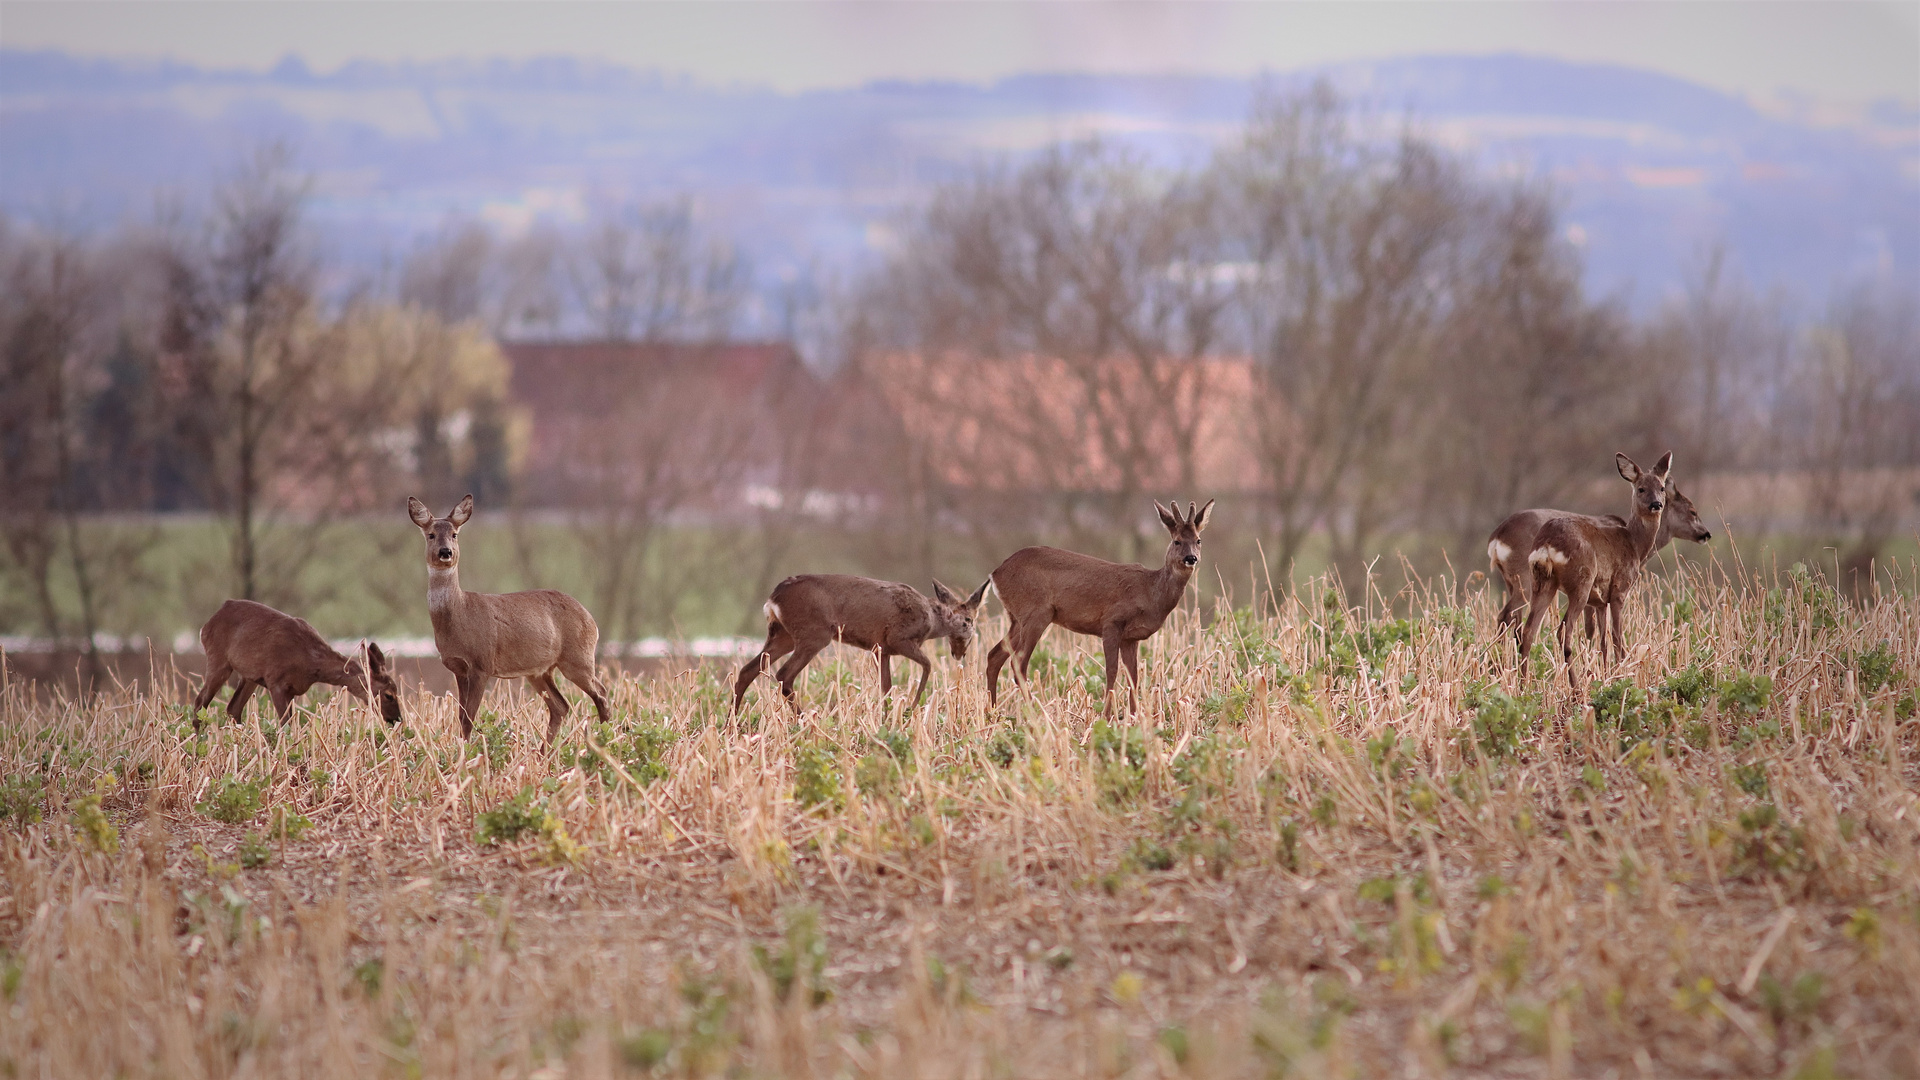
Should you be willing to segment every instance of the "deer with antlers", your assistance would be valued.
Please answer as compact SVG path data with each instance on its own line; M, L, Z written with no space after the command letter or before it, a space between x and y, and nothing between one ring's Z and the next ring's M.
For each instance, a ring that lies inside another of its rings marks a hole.
M963 598L936 580L932 599L906 584L845 575L796 575L779 582L764 606L769 625L764 648L741 669L736 680L732 711L737 714L745 694L754 680L783 656L791 655L774 675L787 702L797 708L793 685L812 659L834 640L878 653L883 697L892 690L891 659L902 655L920 667L921 675L908 711L918 707L932 668L920 642L946 636L955 658L964 658L973 637L975 618L989 584L984 582L971 596Z
M1498 628L1503 631L1512 625L1517 642L1522 625L1521 615L1532 596L1532 573L1528 558L1541 528L1549 521L1564 517L1587 517L1573 512L1549 509L1533 509L1516 512L1503 520L1490 536L1487 549L1492 574L1503 580L1507 597L1498 617ZM1700 517L1696 505L1675 486L1671 486L1652 550L1659 552L1675 538L1703 544L1713 537ZM1586 637L1591 640L1596 634L1596 616L1604 612L1604 606L1589 603L1585 612ZM1628 522L1618 515L1603 515L1589 520L1624 527Z
M1569 679L1577 689L1577 675L1573 662L1572 629L1575 618L1593 604L1604 606L1610 618L1613 644L1622 657L1626 654L1622 626L1624 600L1639 577L1641 568L1654 551L1668 495L1668 482L1672 453L1663 454L1651 470L1644 470L1624 454L1616 453L1616 464L1621 476L1633 485L1632 507L1624 524L1581 516L1558 517L1543 524L1527 557L1533 574L1530 608L1520 644L1522 674L1540 623L1552 607L1557 591L1568 595L1568 606L1559 630L1559 645L1567 663ZM1606 639L1602 636L1602 655L1606 658Z
M228 599L201 628L200 639L206 659L204 682L193 703L195 729L201 726L200 713L229 681L235 687L225 711L232 720L240 720L246 703L257 689L265 686L282 722L288 718L294 700L306 694L316 683L343 687L365 705L377 699L384 719L391 725L403 721L397 686L387 659L376 643L363 646L365 664L332 648L307 621L250 600Z
M558 590L535 590L504 594L465 592L458 583L458 530L470 520L474 506L470 493L445 518L437 518L418 498L408 498L409 517L425 536L429 609L437 650L458 684L462 737L470 737L480 703L492 679L524 678L544 700L550 713L546 741L550 747L571 708L555 683L555 673L562 674L591 698L601 723L611 720L605 689L593 669L599 629L594 619L580 602Z
M1011 622L1007 636L989 651L986 673L990 704L996 703L999 672L1010 657L1015 659L1016 682L1026 683L1031 655L1048 627L1057 624L1073 632L1102 638L1106 672L1106 715L1112 714L1112 694L1120 661L1129 674L1129 711L1137 710L1138 645L1156 632L1179 602L1200 558L1201 538L1215 502L1211 501L1196 510L1191 502L1185 515L1154 503L1159 519L1172 536L1161 568L1153 570L1044 546L1029 547L1009 555L989 576Z

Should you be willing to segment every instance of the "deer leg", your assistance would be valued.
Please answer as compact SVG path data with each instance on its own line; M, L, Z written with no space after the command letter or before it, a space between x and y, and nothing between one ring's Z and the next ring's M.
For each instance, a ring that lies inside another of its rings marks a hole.
M1103 716L1110 716L1111 712L1121 644L1119 632L1116 628L1109 628L1103 635L1103 649L1105 664L1105 686Z
M1609 603L1609 610L1611 617L1614 652L1624 662L1626 653L1623 630L1624 613L1622 600L1617 598Z
M545 700L549 714L549 722L545 744L550 747L570 710L570 706L553 680L553 671L530 677L526 680Z
M919 666L921 670L920 678L907 712L912 713L921 702L929 679L931 667L930 661L918 643L911 643L898 648L897 653Z
M1569 592L1569 605L1560 629L1560 642L1567 668L1570 683L1576 691L1579 685L1576 665L1574 661L1574 623L1576 615L1590 607L1588 600L1592 595L1594 581L1597 574L1593 569L1578 574L1574 583L1575 588Z
M611 723L611 711L604 684L597 678L591 660L579 660L572 658L563 658L558 669L565 677L584 692L594 705L599 723ZM548 677L551 685L552 679L550 671ZM555 694L559 693L556 685Z
M269 694L277 713L278 720L284 724L291 710L293 701L295 696L291 687L282 685L269 688Z
M811 661L830 641L822 641L797 644L793 653L780 668L776 676L780 684L783 695L797 713L798 707L794 687L797 679Z
M203 684L193 701L193 721L196 732L200 730L202 723L200 712L206 708L232 675L231 667L223 663L209 667L203 680Z
M1030 663L1032 655L1045 632L1051 625L1051 611L1043 618L1036 617L1011 632L1016 663L1015 672L1017 681L1023 685L1029 681Z
M225 711L231 720L237 722L242 720L246 704L253 694L262 684L255 680L242 678L235 687Z
M1010 656L1006 638L994 645L987 656L986 673L987 686L989 693L989 704L991 709L997 702L997 685L1001 669Z
M1521 584L1507 575L1503 567L1500 575L1506 590L1505 602L1498 615L1497 630L1503 633L1509 626L1518 624L1519 609L1524 601Z
M747 690L760 674L772 670L774 662L794 649L794 639L780 624L774 624L769 627L767 639L761 651L742 667L735 681L732 713L737 715Z
M884 646L876 650L878 661L883 701L889 695L892 687L891 665L892 651Z
M469 668L460 682L459 704L463 738L470 738L476 721L479 708L490 678L476 669Z
M1528 675L1531 650L1538 633L1539 625L1553 605L1556 588L1554 580L1549 577L1536 579L1533 597L1530 601L1528 616L1518 640L1519 652L1520 678L1523 682Z
M1120 656L1129 676L1129 713L1137 712L1137 690L1139 686L1138 659L1139 641L1127 640L1122 642L1120 649Z

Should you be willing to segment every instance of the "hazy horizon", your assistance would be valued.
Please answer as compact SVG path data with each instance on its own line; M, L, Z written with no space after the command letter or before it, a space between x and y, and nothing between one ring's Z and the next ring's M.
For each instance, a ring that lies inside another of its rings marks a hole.
M1809 96L1825 103L1856 105L1885 100L1920 105L1920 3L1495 3L1467 0L1433 3L848 3L837 0L724 3L665 2L623 5L567 3L104 3L9 1L0 45L15 50L56 50L79 56L170 59L203 66L265 72L293 56L315 71L334 71L358 61L392 62L570 56L659 71L717 85L761 85L784 92L853 87L888 79L982 84L1024 73L1251 75L1406 56L1481 56L1515 53L1581 63L1618 64L1666 74L1755 100Z

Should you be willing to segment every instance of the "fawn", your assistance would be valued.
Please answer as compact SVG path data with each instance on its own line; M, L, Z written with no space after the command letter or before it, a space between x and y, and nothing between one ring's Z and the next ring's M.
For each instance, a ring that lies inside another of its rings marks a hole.
M1623 657L1625 652L1622 624L1624 600L1653 551L1667 497L1667 486L1672 454L1663 454L1651 470L1643 470L1624 454L1615 454L1618 472L1633 485L1633 509L1624 524L1579 515L1553 519L1542 526L1527 557L1534 574L1530 609L1520 643L1522 674L1540 623L1551 609L1556 591L1568 594L1569 604L1558 633L1570 681L1578 688L1572 648L1572 628L1575 617L1593 604L1604 605L1610 617L1613 644ZM1606 658L1606 638L1602 635L1602 655Z
M409 517L425 534L429 608L437 650L458 684L462 737L470 737L480 702L492 679L524 678L545 701L550 716L545 740L550 747L570 707L553 679L556 671L588 694L602 723L611 719L604 687L593 671L599 629L593 618L579 601L557 590L535 590L504 594L486 594L461 590L457 572L459 558L458 531L473 515L473 497L469 493L445 518L437 518L417 497L408 499Z
M1110 715L1118 662L1124 661L1130 678L1129 711L1137 709L1138 645L1156 632L1179 601L1200 558L1201 538L1215 503L1211 500L1196 511L1191 502L1185 516L1154 503L1159 519L1172 536L1161 569L1153 570L1044 546L1029 547L1011 554L989 577L1011 621L1007 636L990 651L986 670L990 704L997 702L998 675L1009 657L1016 658L1015 679L1024 685L1032 653L1046 630L1056 623L1076 633L1100 637L1104 645L1106 674L1106 715Z
M954 657L963 659L973 636L975 618L989 585L984 582L971 596L963 598L936 580L931 600L906 584L846 575L797 575L779 582L764 607L768 622L767 639L761 651L741 669L735 683L733 710L736 714L751 683L781 657L792 654L775 675L785 699L797 709L793 685L810 661L833 640L878 653L883 698L892 687L891 657L903 655L922 669L909 711L918 706L930 675L930 662L921 648L921 641L946 636Z
M222 686L232 680L234 688L225 712L237 721L255 690L265 686L282 722L288 717L294 699L303 696L316 682L343 687L361 702L371 705L369 689L378 700L383 718L391 725L403 721L396 684L387 660L377 644L365 645L366 663L335 651L306 621L250 600L228 599L201 628L200 639L206 659L205 680L193 703L195 730L201 727L200 711L209 705Z

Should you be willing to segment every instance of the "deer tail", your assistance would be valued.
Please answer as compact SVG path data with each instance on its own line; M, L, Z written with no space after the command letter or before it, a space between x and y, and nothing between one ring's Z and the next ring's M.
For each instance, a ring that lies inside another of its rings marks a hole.
M781 623L782 613L777 603L770 599L763 606L763 610L770 626Z

